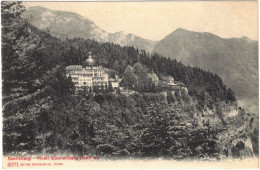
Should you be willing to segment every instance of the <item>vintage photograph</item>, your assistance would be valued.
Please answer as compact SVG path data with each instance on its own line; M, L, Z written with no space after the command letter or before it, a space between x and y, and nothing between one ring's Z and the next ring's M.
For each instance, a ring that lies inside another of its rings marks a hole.
M196 161L215 163L233 161L242 162L247 159L250 163L243 163L244 168L257 168L259 156L259 138L258 29L258 1L178 1L110 2L51 2L1 1L1 47L2 69L2 124L3 168L61 168L80 165L97 165L111 160L115 165L121 161L144 161L144 165L138 168L146 167L151 160L173 162L169 168L192 166ZM216 166L210 168L224 168L241 165L228 163L228 166ZM140 166L138 162L124 165L135 166Z

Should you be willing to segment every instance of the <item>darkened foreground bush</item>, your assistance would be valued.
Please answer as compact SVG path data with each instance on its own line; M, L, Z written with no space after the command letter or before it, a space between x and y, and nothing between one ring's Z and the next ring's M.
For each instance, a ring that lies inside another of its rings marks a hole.
M208 157L218 153L216 141L214 143L215 132L209 128L199 129L196 124L191 118L183 118L189 113L180 113L174 109L181 108L179 101L169 104L160 93L154 94L147 93L145 94L137 94L127 97L123 95L113 95L107 94L95 96L87 99L77 96L71 97L67 96L58 100L56 95L47 101L54 102L52 108L44 107L38 108L41 110L35 117L25 118L26 114L21 115L21 118L15 117L10 117L5 122L4 131L12 131L15 123L16 133L8 134L4 134L4 153L9 153L13 151L16 153L21 152L25 152L30 153L34 152L43 153L72 153L78 155L88 154L109 157L166 157L179 159L204 155ZM102 97L102 102L98 103L95 100ZM186 122L191 122L190 126L185 125ZM34 110L38 107L30 107ZM28 109L28 115L32 114ZM17 129L22 129L25 127L21 132Z

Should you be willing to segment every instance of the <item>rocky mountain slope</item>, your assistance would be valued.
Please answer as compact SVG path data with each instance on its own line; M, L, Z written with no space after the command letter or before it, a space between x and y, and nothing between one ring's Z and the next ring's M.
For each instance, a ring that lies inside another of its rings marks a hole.
M202 33L190 31L183 29L178 29L167 36L156 45L153 51L161 54L172 59L178 60L187 65L198 67L211 71L219 75L227 86L233 89L241 106L246 107L250 111L258 113L258 42L250 39L246 37L225 39L210 33Z
M156 42L139 37L132 34L126 34L122 32L110 33L107 32L98 27L95 23L90 20L75 13L62 11L56 11L41 7L36 6L28 8L23 14L22 17L29 20L30 23L41 30L47 31L53 36L58 38L62 40L75 38L94 39L100 42L111 42L119 44L123 46L133 46L140 49L143 49L149 52L152 50Z

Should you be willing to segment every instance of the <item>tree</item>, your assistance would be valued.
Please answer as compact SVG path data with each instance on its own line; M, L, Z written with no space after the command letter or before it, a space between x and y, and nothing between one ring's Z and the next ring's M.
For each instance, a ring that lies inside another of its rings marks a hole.
M121 92L120 88L117 88L117 94L121 94Z
M3 91L4 95L9 95L11 88L13 88L22 75L21 76L22 69L29 69L24 66L28 63L27 60L34 61L27 58L32 57L26 55L26 51L29 45L33 45L26 43L28 39L32 39L33 37L29 35L30 29L28 23L21 19L20 15L25 9L21 2L1 2L2 32L2 59Z
M100 91L99 86L95 85L93 87L93 92L95 93L99 93Z
M122 82L123 80L123 85L128 88L133 88L136 84L138 79L136 75L134 74L133 69L131 66L127 66L127 67L123 75L123 79Z
M101 90L100 88L101 93L103 93L105 89L104 88L103 82L101 85Z
M109 92L113 92L113 88L111 83L109 81L109 85L107 91Z
M234 92L229 88L228 88L226 97L228 101L233 101L231 102L236 101Z
M36 67L35 59L35 55L40 43L40 41L35 34L31 34L31 28L27 22L21 19L20 15L26 9L21 2L1 2L2 30L2 60L3 90L3 96L10 99L8 100L3 100L4 109L3 110L5 121L3 121L3 127L4 131L3 136L3 148L5 153L13 151L26 150L31 146L33 151L36 146L37 124L35 120L37 116L33 114L37 112L37 106L28 107L32 101L29 99L33 98L28 95L30 88L28 88L30 83L35 82L33 71ZM11 96L13 95L23 97L27 95L27 99L23 101L16 97L17 103ZM23 90L14 91L16 88L19 88ZM17 116L22 113L22 117ZM33 88L34 92L37 90Z
M93 93L93 91L91 87L89 87L89 89L88 93L91 94Z
M151 89L151 92L155 93L156 91L156 87L154 82L153 81L150 89Z
M142 90L148 89L149 79L147 75L147 68L143 65L140 63L138 62L134 64L134 73L138 78L137 86L137 90L144 91Z
M54 79L50 80L47 84L51 86L52 91L52 95L55 95L61 97L66 97L74 93L75 89L74 85L70 78L65 77L64 72L66 71L63 69L59 69L54 76ZM85 96L85 89L83 89L83 92Z

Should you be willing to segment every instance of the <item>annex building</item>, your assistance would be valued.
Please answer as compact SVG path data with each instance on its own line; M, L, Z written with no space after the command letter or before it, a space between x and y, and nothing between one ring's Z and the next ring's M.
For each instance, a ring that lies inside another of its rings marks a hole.
M101 87L102 86L107 87L109 82L109 77L107 73L103 67L102 66L98 66L93 58L92 59L91 52L89 52L89 55L87 60L85 61L83 65L71 65L66 67L66 76L68 77L70 76L74 85L78 88L90 87L97 86Z

